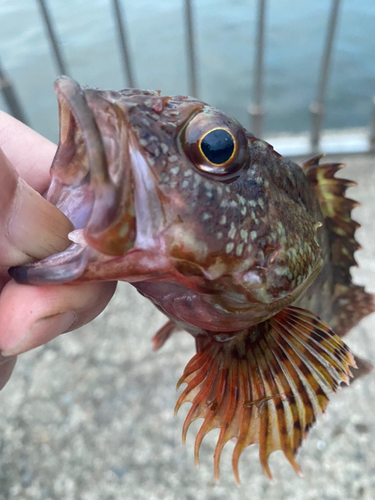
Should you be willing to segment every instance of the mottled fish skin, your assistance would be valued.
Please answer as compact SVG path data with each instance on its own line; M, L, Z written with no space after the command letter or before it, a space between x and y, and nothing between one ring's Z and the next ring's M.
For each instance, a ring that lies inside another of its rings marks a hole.
M67 78L57 84L62 120L71 126L69 134L62 125L59 150L52 167L53 181L47 197L72 220L78 231L85 227L83 239L90 245L75 260L82 263L75 279L122 279L133 283L168 315L192 333L217 332L232 332L265 319L295 300L315 277L322 265L321 248L316 232L322 218L313 190L299 166L282 158L271 146L247 133L239 123L209 105L184 96L162 97L156 92L130 90L115 92L86 89L65 90ZM237 139L238 158L234 162L236 172L219 176L201 171L191 160L187 151L189 137L217 127L227 127ZM136 239L132 248L120 244L117 250L108 248L109 230L100 232L100 228L111 224L116 235L126 233L132 219L129 210L134 208L137 224ZM117 198L124 198L124 186L118 181L126 174L134 184L134 206L120 213L116 206ZM146 269L129 270L129 261L135 250L146 253L153 262L152 280ZM41 277L32 269L25 281L36 284L51 280L64 282L64 270L53 276L53 262L50 258L51 269ZM94 122L99 131L102 141L101 151L89 143L81 124ZM93 187L88 170L98 172L90 166L103 152L108 162L105 171ZM105 195L91 192L104 184L105 173L110 178ZM70 181L74 175L79 177L80 198L86 201L77 206L77 182ZM86 109L74 109L78 97L87 101ZM64 166L73 148L76 152L68 170ZM102 253L94 255L91 246ZM85 139L88 145L86 154L83 147ZM73 280L73 272L66 281Z
M222 428L215 453L215 473L218 478L221 449L230 438L238 437L233 460L233 469L238 482L238 461L243 448L259 442L261 463L269 478L268 455L280 448L297 472L296 452L317 416L327 405L329 392L336 391L341 382L348 383L354 361L347 347L319 317L331 322L342 335L362 317L374 310L373 298L351 283L349 267L355 263L353 253L358 247L354 237L356 227L349 215L355 203L345 198L345 189L350 183L334 178L335 165L318 166L319 158L306 162L303 168L279 155L270 145L247 132L240 124L212 106L185 96L161 96L159 92L132 89L116 92L82 88L72 80L62 76L55 85L60 111L60 143L51 169L52 179L47 198L70 218L76 230L70 235L73 243L68 250L37 263L9 271L18 282L36 285L94 280L123 280L132 284L171 320L154 337L154 349L160 348L178 326L195 336L198 353L189 363L180 382L189 384L178 400L177 408L186 401L194 403L185 421L184 434L194 418L205 418L196 440L196 461L201 440L214 427ZM220 163L212 154L227 155ZM202 140L214 131L212 143Z

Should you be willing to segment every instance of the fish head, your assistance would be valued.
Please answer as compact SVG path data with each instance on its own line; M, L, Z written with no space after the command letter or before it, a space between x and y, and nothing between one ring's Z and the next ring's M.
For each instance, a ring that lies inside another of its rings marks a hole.
M270 145L249 133L235 120L215 108L195 99L183 96L163 97L159 92L130 89L116 92L83 88L70 78L62 77L54 83L59 104L60 130L59 146L51 168L52 181L46 197L73 222L72 244L67 250L34 264L12 269L11 273L17 281L31 284L64 283L72 281L117 279L134 283L148 281L180 284L202 297L217 310L227 314L240 311L248 323L262 321L295 300L315 278L323 264L317 235L317 203L301 169L276 153Z

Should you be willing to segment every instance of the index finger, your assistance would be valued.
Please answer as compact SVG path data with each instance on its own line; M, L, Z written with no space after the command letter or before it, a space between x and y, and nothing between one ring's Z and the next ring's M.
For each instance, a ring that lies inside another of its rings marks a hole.
M4 112L0 110L0 147L3 151L20 176L33 188L40 193L45 192L50 183L50 167L56 151L56 146L51 142L16 119Z

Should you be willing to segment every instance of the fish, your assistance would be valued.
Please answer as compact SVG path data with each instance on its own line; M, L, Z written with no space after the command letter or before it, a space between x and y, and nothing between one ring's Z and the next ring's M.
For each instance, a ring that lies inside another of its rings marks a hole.
M277 153L270 144L258 138L220 110L194 98L183 96L163 96L160 91L129 89L114 91L85 88L66 76L54 82L59 108L60 134L58 148L51 167L51 181L46 198L70 219L75 229L68 235L72 243L66 250L38 262L9 269L9 273L19 284L40 285L117 280L129 282L169 319L152 340L156 351L179 329L192 334L197 348L176 386L187 384L177 400L175 412L186 402L192 403L183 426L183 442L193 420L204 419L195 439L194 456L197 464L202 440L213 428L220 430L214 454L214 474L219 477L221 451L229 440L235 441L232 463L235 480L240 483L238 467L241 454L251 444L258 444L260 463L267 477L273 478L267 461L272 451L281 450L296 472L302 473L295 456L317 417L325 411L331 395L354 376L351 369L358 367L356 377L372 371L371 363L353 355L341 338L361 319L375 310L374 296L352 282L350 268L356 265L354 254L359 247L354 234L359 225L350 216L357 203L346 197L346 190L355 183L334 176L344 165L335 163L321 164L319 155L299 165Z

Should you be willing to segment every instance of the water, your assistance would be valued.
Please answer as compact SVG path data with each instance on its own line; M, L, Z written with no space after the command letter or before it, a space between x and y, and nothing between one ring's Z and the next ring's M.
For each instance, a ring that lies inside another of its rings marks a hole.
M265 130L267 134L282 132L300 132L310 127L309 105L315 98L317 79L331 1L269 0L267 10L265 98ZM252 77L254 61L256 0L195 0L194 11L199 78L199 97L224 110L249 127L249 117L247 110L252 98ZM57 107L52 85L57 75L36 0L0 0L0 56L24 106L30 124L41 133L53 140L57 140ZM370 123L372 108L371 100L375 93L375 0L345 0L342 5L327 99L325 128L365 127ZM188 94L188 80L182 0L123 0L137 87L161 89L164 94ZM126 86L117 44L110 0L50 0L49 4L70 74L82 84L106 88L119 89ZM0 100L0 109L6 109L4 102Z

